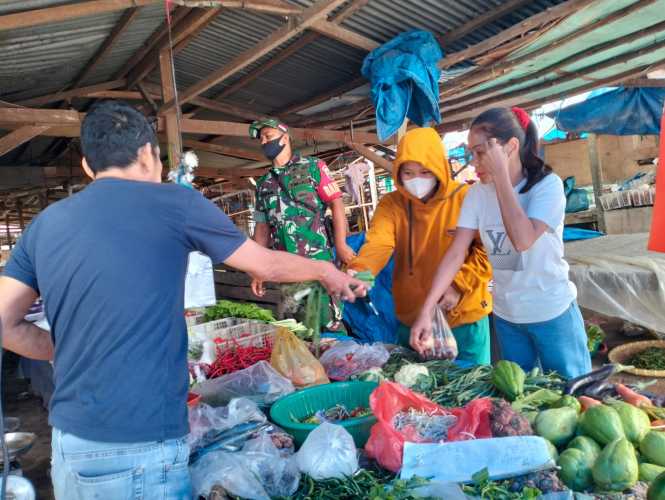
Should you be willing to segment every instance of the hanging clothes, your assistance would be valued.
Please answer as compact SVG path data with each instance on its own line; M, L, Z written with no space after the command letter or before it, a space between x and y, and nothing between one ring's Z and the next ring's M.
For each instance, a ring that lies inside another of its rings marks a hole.
M436 64L444 55L437 40L430 32L415 30L403 33L371 52L363 62L362 73L371 83L371 96L376 112L377 132L380 140L384 141L395 133L407 117L413 122L422 127L426 126L431 122L440 123L441 119L439 104L439 80L441 72Z
M360 205L362 202L360 194L367 174L369 170L369 165L363 162L359 162L348 166L344 171L346 190L352 197L356 205Z

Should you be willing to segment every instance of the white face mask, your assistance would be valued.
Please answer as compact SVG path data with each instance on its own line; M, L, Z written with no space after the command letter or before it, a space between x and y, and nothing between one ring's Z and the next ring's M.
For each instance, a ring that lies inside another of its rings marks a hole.
M428 195L432 191L435 186L437 182L436 178L432 177L415 177L415 178L403 181L404 186L407 191L414 196L421 199Z

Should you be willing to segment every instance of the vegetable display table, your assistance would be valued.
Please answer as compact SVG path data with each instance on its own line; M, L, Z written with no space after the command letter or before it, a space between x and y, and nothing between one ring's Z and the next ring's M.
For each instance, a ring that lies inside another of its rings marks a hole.
M581 307L612 317L616 317L658 332L661 339L665 337L665 254L647 251L648 234L611 235L593 239L568 243L565 247L565 257L570 265L570 277L578 290L578 301Z

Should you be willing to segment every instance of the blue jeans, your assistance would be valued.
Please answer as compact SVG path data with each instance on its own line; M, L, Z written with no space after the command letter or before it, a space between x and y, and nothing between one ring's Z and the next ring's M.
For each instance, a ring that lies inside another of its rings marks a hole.
M495 315L494 323L503 358L517 363L526 371L532 370L539 361L542 368L545 372L554 370L564 377L573 378L591 371L591 360L587 345L587 337L582 316L575 300L563 314L549 321L534 323L519 324L506 321Z
M157 442L119 443L99 442L82 439L54 428L52 435L52 478L56 500L89 500L94 499L107 500L188 500L192 498L191 483L188 467L189 448L184 438Z

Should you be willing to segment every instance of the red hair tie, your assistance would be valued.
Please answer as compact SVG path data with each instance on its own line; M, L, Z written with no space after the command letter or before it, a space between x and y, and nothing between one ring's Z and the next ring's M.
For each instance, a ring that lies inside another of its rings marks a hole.
M517 119L522 129L526 131L531 120L527 112L523 109L519 107L512 107L511 110Z

